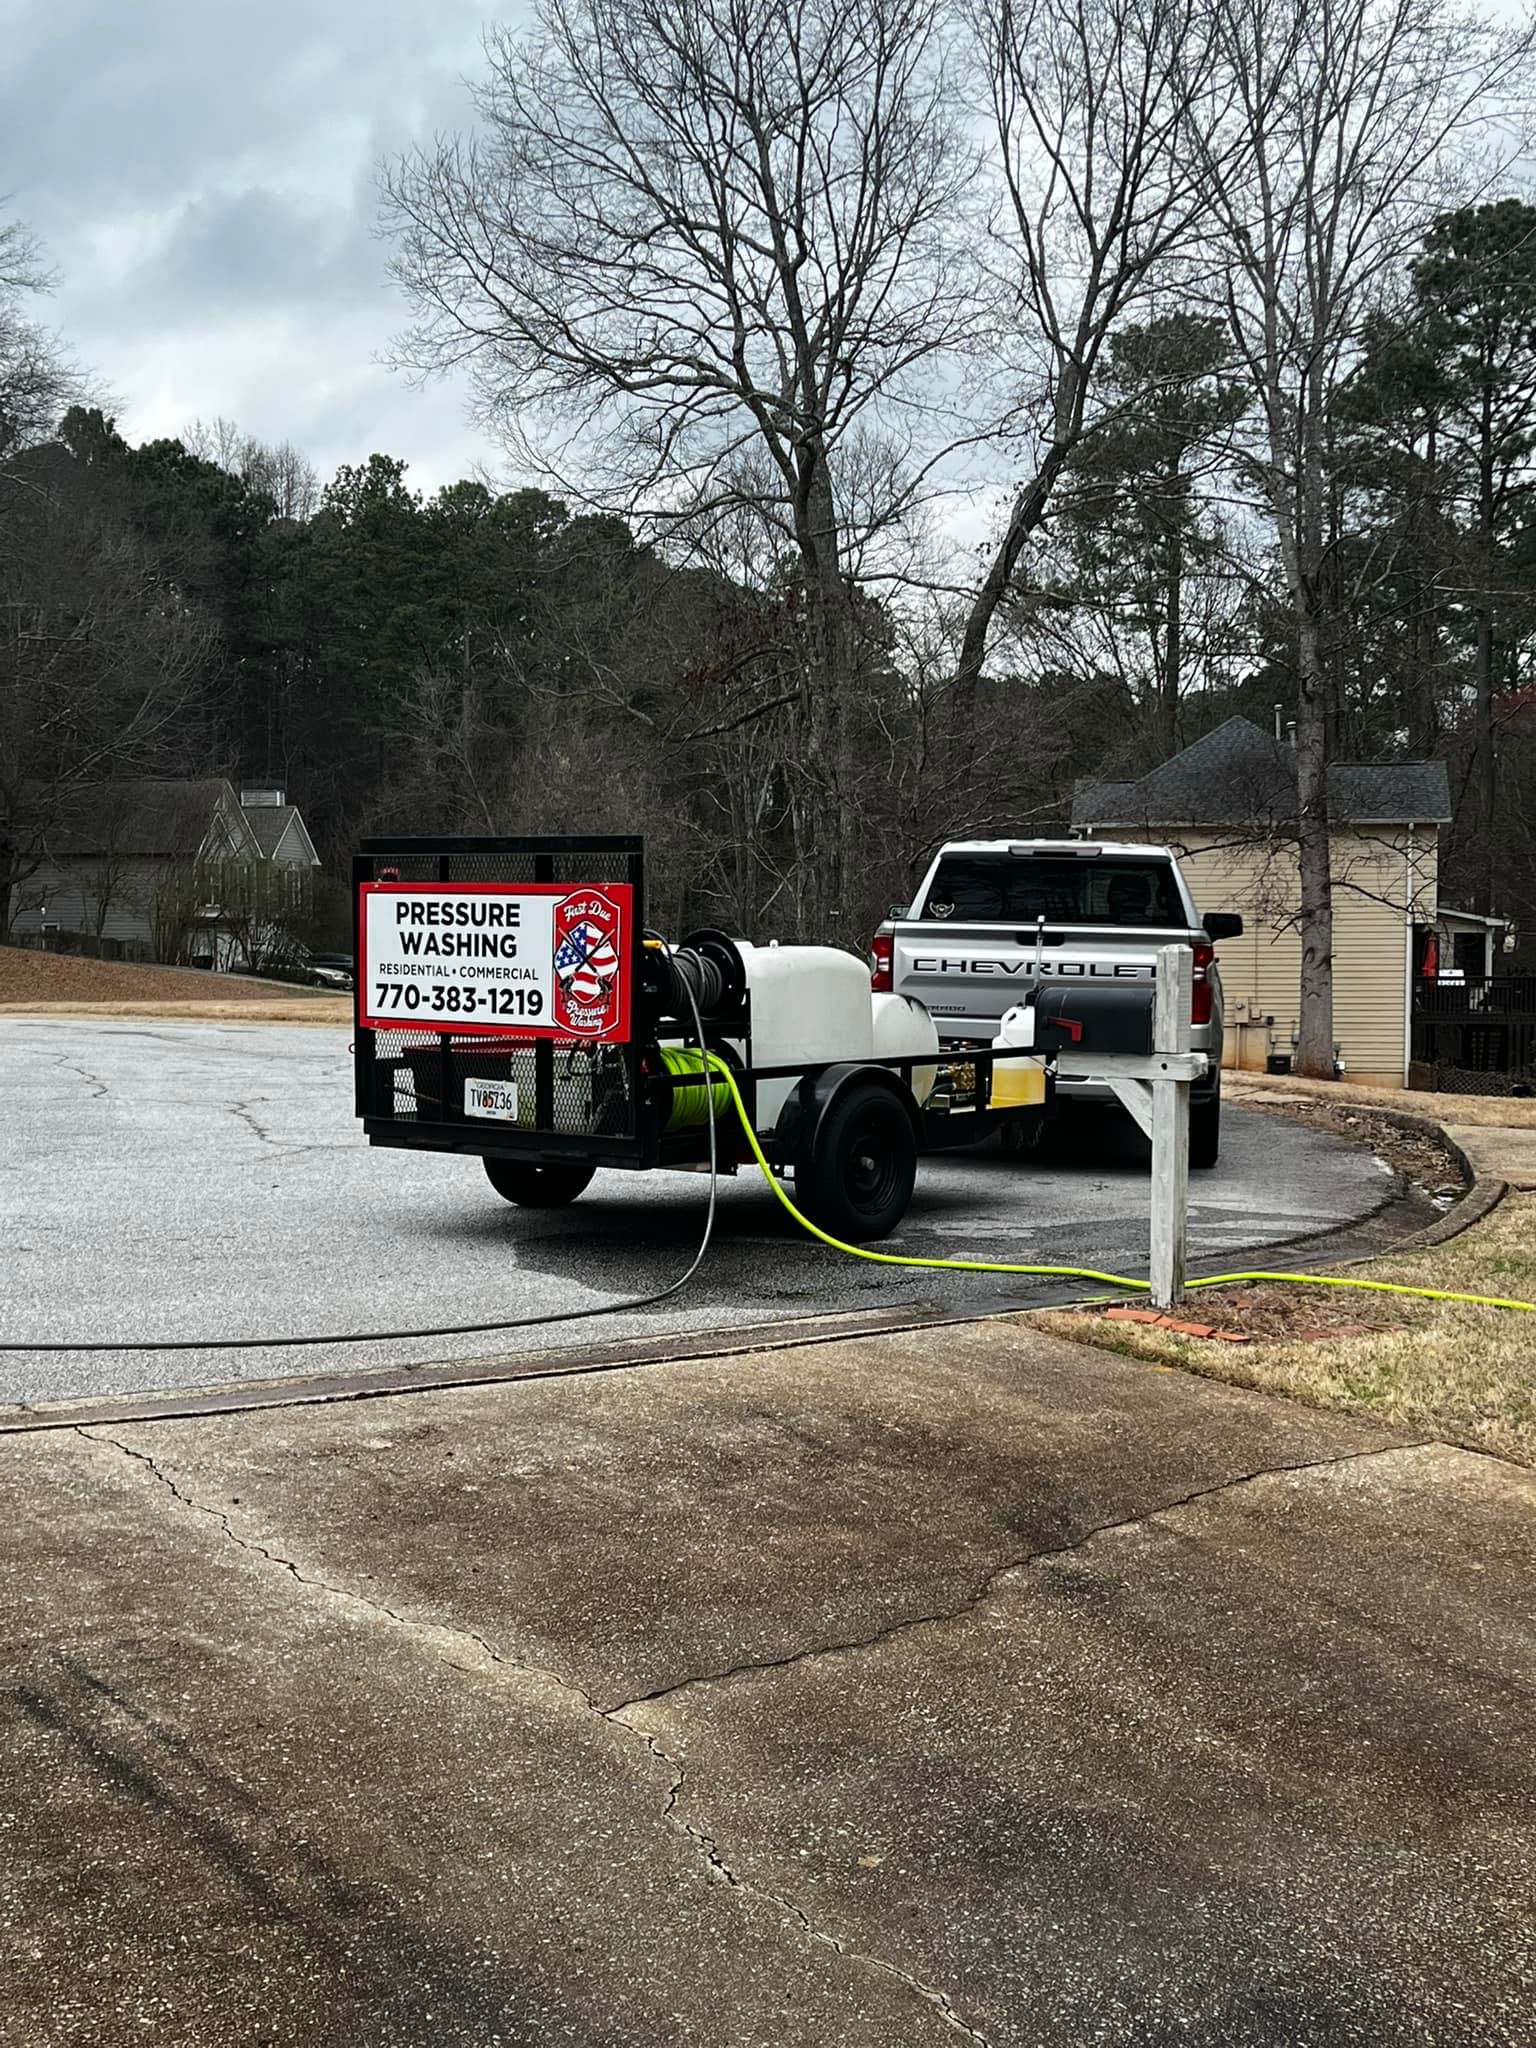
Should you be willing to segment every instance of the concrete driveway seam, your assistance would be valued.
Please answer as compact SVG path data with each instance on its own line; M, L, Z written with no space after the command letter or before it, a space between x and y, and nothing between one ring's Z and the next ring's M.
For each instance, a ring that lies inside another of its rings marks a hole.
M452 1670L498 1683L542 1682L563 1695L581 1712L603 1722L640 1747L668 1779L657 1816L702 1865L702 1881L720 1883L776 1914L783 1926L850 1963L899 1984L927 2006L946 2029L981 2048L991 2048L990 2038L967 2020L946 1990L819 1925L789 1896L757 1881L734 1865L705 1816L690 1820L684 1806L700 1797L683 1760L644 1719L645 1710L662 1707L680 1695L878 1648L920 1629L943 1627L969 1618L1012 1579L1087 1548L1102 1537L1146 1526L1192 1506L1271 1480L1441 1447L1432 1438L1394 1443L1260 1467L1096 1525L1070 1542L1023 1553L994 1566L966 1598L937 1611L905 1617L863 1637L809 1646L788 1655L688 1676L656 1690L606 1705L573 1677L552 1666L504 1654L475 1629L402 1612L372 1595L307 1571L271 1543L243 1533L225 1509L198 1498L163 1469L153 1453L83 1424L74 1431L82 1440L132 1462L179 1507L211 1519L225 1541L288 1576L299 1587L407 1633Z
M256 1539L242 1535L226 1512L189 1494L166 1473L150 1453L82 1425L73 1432L92 1445L111 1450L134 1462L180 1506L212 1519L228 1542L286 1573L296 1585L365 1612L424 1641L450 1669L503 1682L521 1677L543 1680L567 1696L583 1711L641 1745L649 1760L663 1767L670 1779L658 1816L704 1862L706 1882L720 1882L747 1898L777 1910L783 1924L856 1966L874 1971L912 1991L948 2029L982 2048L991 2048L990 2040L967 2022L944 1991L883 1958L854 1947L819 1927L790 1899L753 1883L731 1867L709 1831L686 1818L679 1806L688 1785L687 1769L653 1733L626 1720L629 1703L605 1708L575 1680L556 1668L502 1655L477 1631L402 1613L374 1597L304 1572L296 1562Z

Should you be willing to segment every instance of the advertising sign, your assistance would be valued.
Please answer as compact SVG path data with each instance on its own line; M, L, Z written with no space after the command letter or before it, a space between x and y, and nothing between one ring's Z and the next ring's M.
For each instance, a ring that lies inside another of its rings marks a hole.
M630 884L366 882L360 885L360 956L357 963L358 1023L369 1029L427 1028L598 1043L622 1043L629 1037L632 892Z

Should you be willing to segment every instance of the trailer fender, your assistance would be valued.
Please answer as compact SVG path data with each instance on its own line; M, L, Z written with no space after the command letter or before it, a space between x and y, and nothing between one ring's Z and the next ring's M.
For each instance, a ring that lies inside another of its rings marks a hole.
M900 1075L882 1067L852 1062L831 1066L802 1080L783 1104L774 1129L775 1149L783 1165L796 1166L811 1160L819 1131L834 1105L853 1087L872 1084L891 1094L903 1107L918 1144L923 1149L923 1122L910 1088Z

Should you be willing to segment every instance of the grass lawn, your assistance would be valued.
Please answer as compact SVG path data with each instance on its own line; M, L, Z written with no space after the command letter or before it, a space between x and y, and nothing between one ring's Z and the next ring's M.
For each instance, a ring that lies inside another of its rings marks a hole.
M1365 1292L1267 1284L1244 1290L1195 1290L1178 1314L1230 1329L1304 1329L1345 1319L1390 1327L1308 1338L1264 1334L1242 1344L1188 1337L1142 1324L1107 1321L1102 1312L1046 1311L1030 1315L1031 1325L1117 1351L1325 1407L1369 1415L1405 1429L1536 1466L1536 1315L1414 1300ZM1536 1196L1510 1194L1486 1219L1442 1245L1341 1270L1341 1277L1370 1278L1536 1302Z

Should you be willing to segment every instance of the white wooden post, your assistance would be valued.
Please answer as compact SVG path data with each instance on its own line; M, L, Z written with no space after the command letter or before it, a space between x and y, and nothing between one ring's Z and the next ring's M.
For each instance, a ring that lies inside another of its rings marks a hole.
M1151 1303L1167 1310L1183 1297L1187 1259L1190 1079L1152 1077L1152 1133L1150 1261ZM1190 1050L1192 995L1192 951L1187 945L1160 948L1157 956L1153 1022L1153 1055L1186 1054Z

